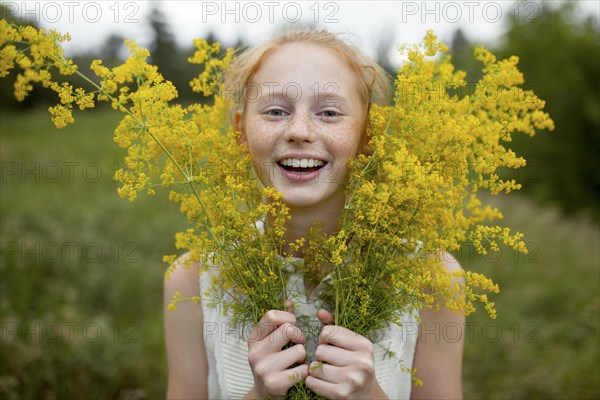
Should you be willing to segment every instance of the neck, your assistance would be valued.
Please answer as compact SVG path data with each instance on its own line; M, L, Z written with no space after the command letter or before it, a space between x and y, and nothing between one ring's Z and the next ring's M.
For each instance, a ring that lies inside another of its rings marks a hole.
M316 208L314 207L290 207L290 219L286 224L286 231L283 238L286 243L291 243L299 239L307 236L312 226L317 222L320 226L323 232L330 235L337 233L339 229L345 199L341 199L341 201L337 201L333 206ZM302 257L303 252L308 246L308 241L305 241L304 246L298 251L292 251L286 246L284 250L298 257ZM269 218L267 223L270 225Z

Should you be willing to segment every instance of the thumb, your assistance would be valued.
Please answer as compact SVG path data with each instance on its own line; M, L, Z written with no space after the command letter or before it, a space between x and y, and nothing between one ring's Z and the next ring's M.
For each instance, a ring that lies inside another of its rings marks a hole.
M292 301L288 300L286 300L284 304L286 311L293 314L294 312L294 305Z
M333 314L328 311L324 309L321 309L317 311L317 317L321 323L328 325L328 324L332 324L334 320L333 315Z

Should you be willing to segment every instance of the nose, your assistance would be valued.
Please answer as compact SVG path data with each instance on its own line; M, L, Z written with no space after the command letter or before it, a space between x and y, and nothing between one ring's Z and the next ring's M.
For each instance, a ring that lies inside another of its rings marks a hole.
M315 139L314 127L310 116L308 112L296 112L288 122L285 131L285 137L286 141L299 143L304 142L313 142Z

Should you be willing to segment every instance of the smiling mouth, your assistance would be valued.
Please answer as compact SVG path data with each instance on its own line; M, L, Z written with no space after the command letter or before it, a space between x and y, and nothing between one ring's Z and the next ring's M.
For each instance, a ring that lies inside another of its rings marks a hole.
M327 163L326 161L315 159L297 159L289 158L278 161L278 165L287 171L298 173L308 173L317 171L323 168Z

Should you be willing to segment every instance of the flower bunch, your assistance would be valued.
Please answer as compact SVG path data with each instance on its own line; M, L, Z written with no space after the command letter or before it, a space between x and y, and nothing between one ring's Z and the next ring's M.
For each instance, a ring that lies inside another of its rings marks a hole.
M495 317L494 306L485 293L498 291L498 287L485 276L467 271L447 273L442 265L443 255L469 240L482 255L502 244L526 253L521 234L486 223L503 216L499 210L483 203L477 195L482 188L494 194L519 189L517 182L500 179L498 168L520 168L526 163L503 145L515 131L533 135L536 129L553 129L553 122L543 110L544 103L531 92L521 88L523 77L516 67L518 59L498 60L484 48L476 49L476 56L483 64L484 74L471 93L466 93L466 73L454 69L449 56L434 57L448 50L430 31L419 45L401 47L408 60L397 72L394 105L385 107L372 106L368 118L369 152L353 159L339 232L327 236L316 225L309 236L288 244L282 239L290 212L276 190L260 187L247 148L241 144L227 117L227 104L219 92L222 74L235 55L231 48L219 59L220 45L194 40L197 51L188 61L204 66L201 73L191 83L193 90L213 98L212 104L196 104L186 107L171 102L177 97L176 88L162 77L156 67L146 63L149 52L128 41L130 56L123 64L109 70L98 59L91 64L96 78L83 77L95 90L89 91L58 83L52 73L81 75L73 63L65 58L59 44L69 37L28 27L15 27L2 20L0 24L0 77L6 76L16 63L22 70L15 85L16 98L23 99L34 81L59 93L60 104L49 109L58 128L72 122L72 105L90 109L96 101L106 101L125 115L115 130L114 141L127 150L124 166L114 175L122 184L117 193L133 201L142 190L153 195L156 185L169 188L169 196L187 216L191 228L176 235L176 248L189 250L188 262L201 267L218 266L220 273L214 277L212 297L232 312L232 323L256 323L268 309L282 309L287 298L285 264L292 261L292 253L304 248L303 273L320 280L329 273L321 298L334 314L335 322L369 338L390 322L399 322L403 312L442 304L454 311L473 313L476 302L482 302L491 317ZM312 395L299 386L292 391L294 398ZM256 221L271 221L264 233ZM177 293L170 307L187 298ZM170 255L164 260L174 266L176 256Z
M111 69L103 65L101 60L94 60L90 68L97 75L95 79L85 76L65 56L59 44L70 37L29 27L17 27L0 19L1 47L0 76L6 76L15 66L15 62L25 70L17 75L14 95L22 100L23 82L38 81L51 89L60 88L59 105L50 108L55 126L60 129L73 121L71 104L85 98L85 108L94 107L94 101L108 101L115 110L124 114L114 133L114 141L127 151L123 166L115 172L115 179L122 183L117 194L133 202L141 191L153 196L156 186L169 187L169 198L179 205L193 227L176 235L176 248L190 250L189 264L220 265L221 274L213 285L228 297L239 301L226 303L235 316L235 322L256 322L269 309L281 308L286 300L282 253L284 225L289 217L287 208L280 199L281 195L270 188L259 188L247 149L237 143L237 135L229 125L224 98L214 92L220 88L222 74L233 57L233 49L228 49L222 58L215 57L220 51L220 46L199 39L194 41L196 52L188 61L205 67L191 83L193 90L206 96L215 95L211 105L194 104L187 107L170 103L179 95L172 83L164 80L156 67L145 62L151 53L131 41L126 41L130 55L124 63ZM92 91L56 83L60 76L77 74L93 87ZM270 214L275 222L267 234L260 234L255 223L266 218ZM175 255L163 257L167 263L174 265ZM184 297L175 296L171 309ZM36 60L33 66L22 61L30 58ZM25 94L33 89L28 84ZM289 244L299 249L300 244Z
M476 85L472 95L459 96L461 89L466 89L465 73L454 69L449 55L436 60L431 57L447 50L430 30L421 44L400 49L409 58L397 73L394 106L386 107L373 106L369 115L370 155L360 155L353 162L341 228L337 236L324 239L310 254L320 264L327 260L333 267L334 276L323 296L335 311L336 323L367 336L390 321L398 321L402 312L424 306L437 307L442 303L451 310L469 313L475 311L474 302L481 301L491 317L495 317L494 303L488 300L486 292L498 292L498 286L483 275L467 271L447 274L442 266L446 252L458 250L465 241L471 241L479 253L485 254L489 249L497 250L500 243L522 252L526 252L522 234L484 223L503 216L498 209L483 205L478 196L479 189L487 189L493 194L519 189L519 183L501 180L497 171L501 167L517 168L525 165L525 160L502 145L517 131L533 135L536 129L553 129L552 120L542 110L544 103L531 92L522 89L523 77L516 67L517 57L499 61L483 47L476 50L476 56L484 65L484 76Z

